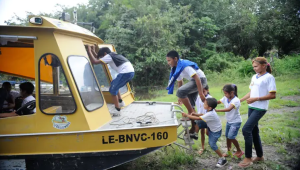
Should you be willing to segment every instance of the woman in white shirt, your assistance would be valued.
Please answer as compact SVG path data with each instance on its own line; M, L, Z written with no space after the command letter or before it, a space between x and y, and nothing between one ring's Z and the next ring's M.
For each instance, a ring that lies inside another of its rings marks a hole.
M258 161L264 161L263 155L263 151L261 142L259 134L258 121L263 117L266 112L268 108L269 100L276 98L276 89L275 78L271 74L272 70L270 65L264 57L257 57L252 61L252 65L254 70L257 74L253 76L249 87L251 91L243 97L240 101L242 102L246 100L249 106L248 113L248 119L244 126L242 130L245 141L245 159L239 163L239 166L244 168L249 166ZM252 160L252 144L254 144L257 156L257 157Z

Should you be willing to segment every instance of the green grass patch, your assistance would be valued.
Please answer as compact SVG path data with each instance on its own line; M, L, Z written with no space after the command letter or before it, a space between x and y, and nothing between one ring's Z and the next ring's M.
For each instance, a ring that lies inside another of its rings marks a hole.
M194 165L198 162L194 159L194 155L190 154L185 151L178 148L179 147L174 147L172 148L168 146L161 149L155 152L153 152L145 156L139 158L133 162L128 164L123 165L115 169L136 169L151 170L155 169L170 170L176 169L180 170L186 169L183 167L189 167L194 168Z

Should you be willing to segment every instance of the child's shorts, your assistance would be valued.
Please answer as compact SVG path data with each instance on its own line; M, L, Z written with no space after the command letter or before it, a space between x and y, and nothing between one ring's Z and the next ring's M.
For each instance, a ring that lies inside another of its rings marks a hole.
M207 128L207 123L205 121L201 120L196 120L196 123L199 128L200 129Z
M227 121L225 134L226 138L231 139L235 139L237 135L241 125L241 122L237 123L228 123Z
M126 85L134 76L134 72L129 72L131 73L122 73L118 74L116 78L111 82L111 87L110 85L109 92L113 95L117 95L120 88Z
M223 130L221 130L217 132L212 132L208 127L209 133L209 144L212 150L216 151L218 149L217 142L220 137L221 137L222 131Z

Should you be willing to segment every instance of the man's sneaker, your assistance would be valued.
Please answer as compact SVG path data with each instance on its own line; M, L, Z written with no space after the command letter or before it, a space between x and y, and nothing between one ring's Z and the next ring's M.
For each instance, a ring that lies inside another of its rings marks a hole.
M121 102L119 102L119 106L120 108L125 106L125 102L123 101Z
M220 168L223 167L228 163L226 159L224 158L219 158L218 163L215 165Z
M198 140L198 135L195 131L195 133L191 133L190 136L192 138L196 140Z
M121 115L121 111L118 111L115 107L110 110L110 114L113 116L120 116Z

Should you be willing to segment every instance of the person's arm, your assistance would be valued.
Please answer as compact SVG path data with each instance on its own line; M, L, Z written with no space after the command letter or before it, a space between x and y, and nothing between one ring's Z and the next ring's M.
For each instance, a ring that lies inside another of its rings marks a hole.
M181 81L177 81L178 87L179 89L183 84L183 80L179 80ZM180 105L181 106L183 104L181 100L178 98L178 102L176 104Z
M276 97L276 92L269 92L269 94L266 94L268 95L262 97L258 97L249 98L247 99L247 103L250 104L257 101L261 101L266 100L275 99ZM250 97L250 93L249 96Z
M178 83L178 88L180 88L183 84L183 80L177 81L178 82L177 85Z
M202 84L198 75L196 74L191 77L195 80L197 86L199 95L203 103L205 100L206 100L204 95L203 92Z
M187 117L193 120L203 120L199 117L198 117L186 114L187 113L182 113L183 118L184 117Z
M14 111L10 113L2 113L0 114L0 118L12 117L17 116L19 115L14 112L16 111Z
M94 57L98 55L97 54L96 51L95 46L91 46L91 51Z
M100 60L98 60L97 61L96 56L93 55L92 52L91 47L89 45L85 45L88 55L92 64L100 64L104 63Z
M203 116L203 114L192 113L193 116Z
M242 102L250 98L250 94L251 90L250 92L246 94L243 98L240 99L240 102Z
M221 101L217 101L217 104L221 104L222 102Z
M224 109L217 109L219 110L215 109L216 112L227 112L231 111L234 107L234 105L230 104L230 106L228 108Z

